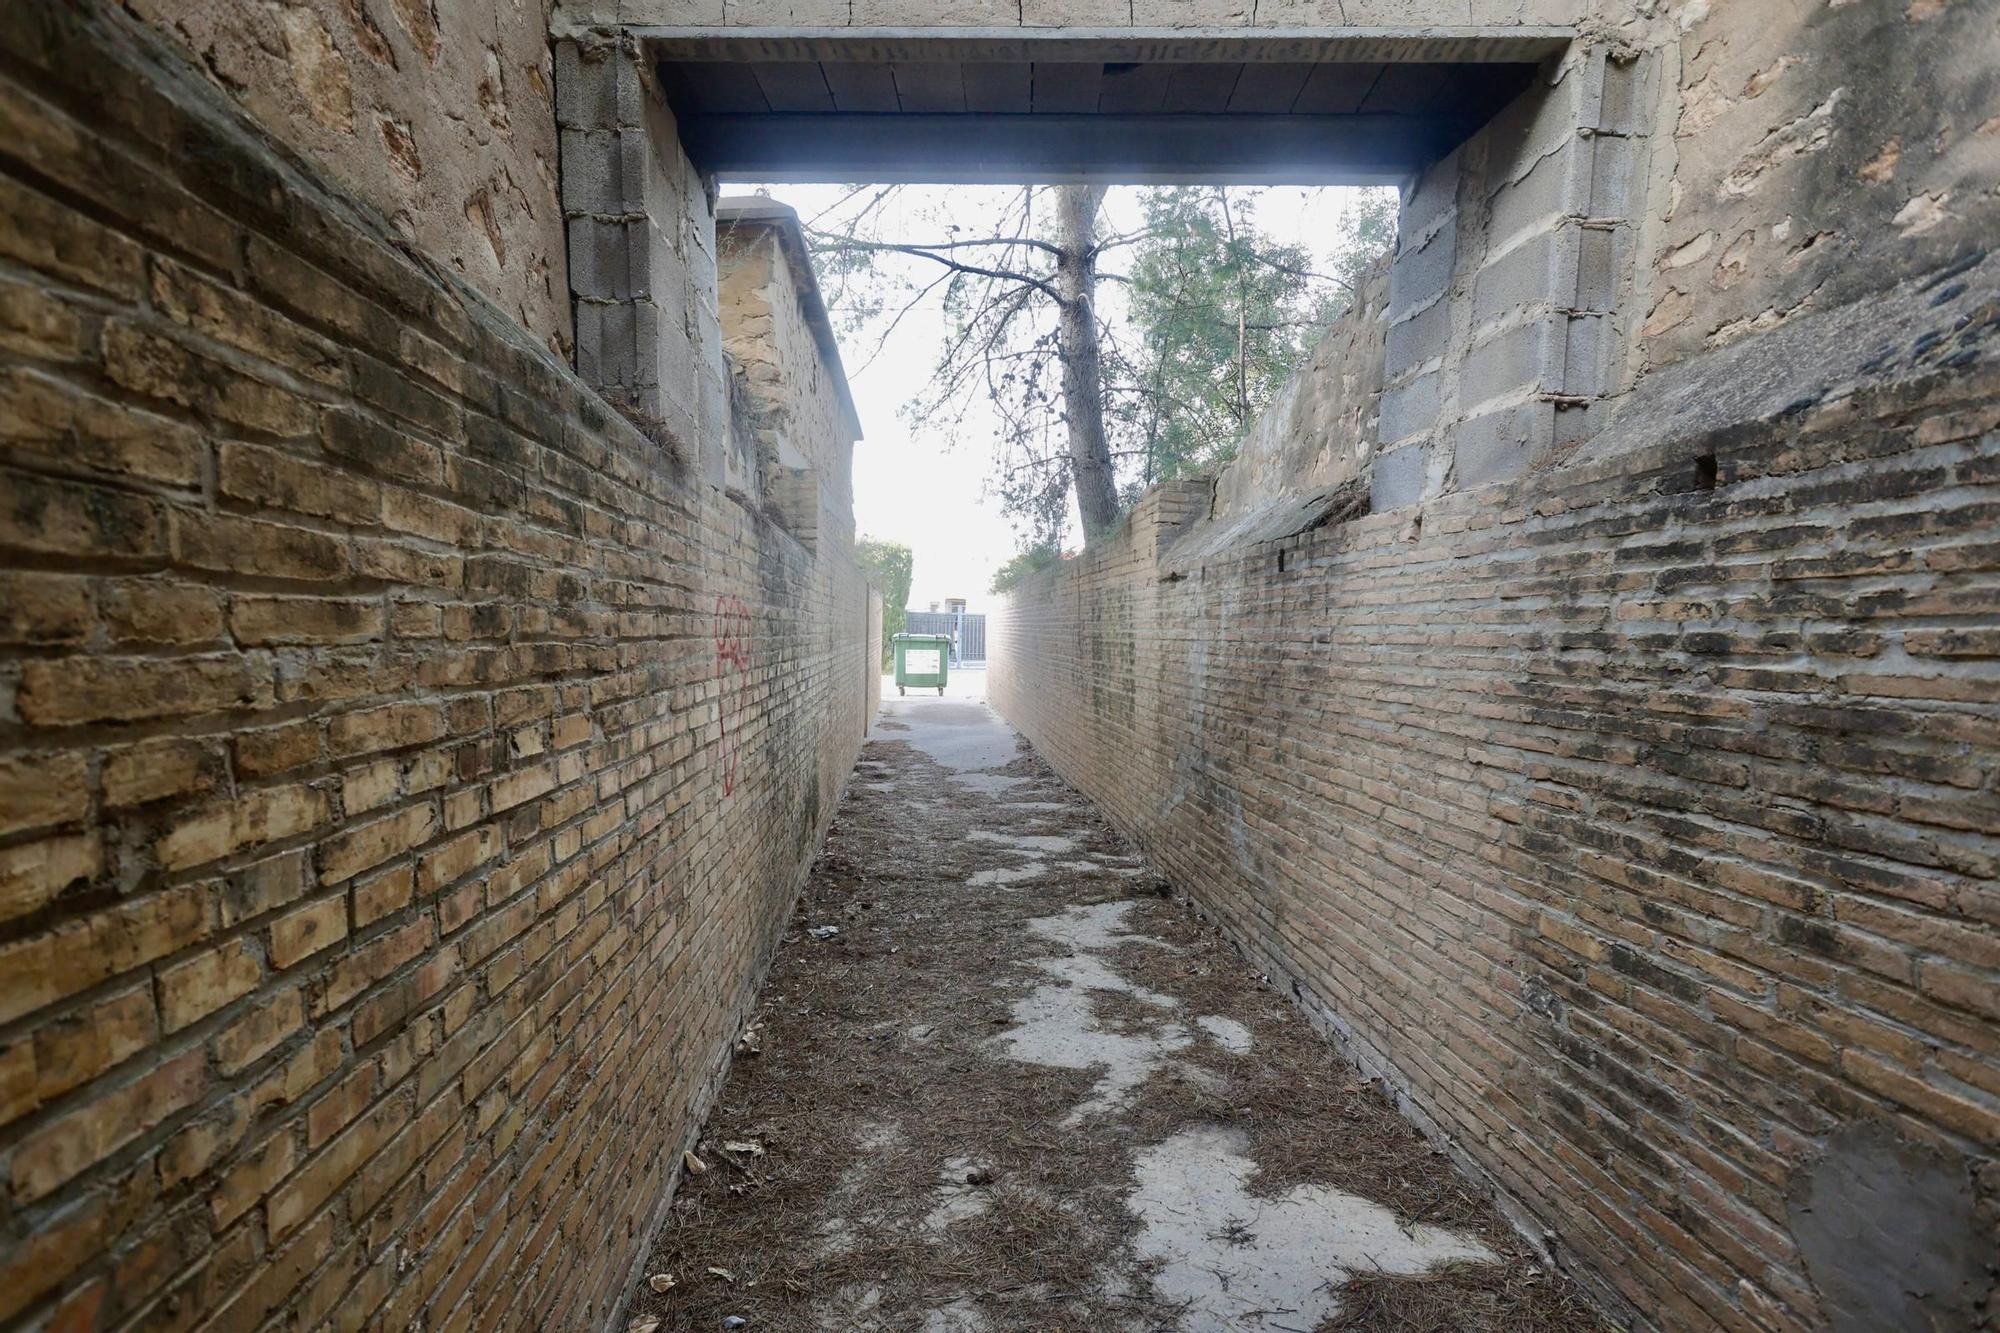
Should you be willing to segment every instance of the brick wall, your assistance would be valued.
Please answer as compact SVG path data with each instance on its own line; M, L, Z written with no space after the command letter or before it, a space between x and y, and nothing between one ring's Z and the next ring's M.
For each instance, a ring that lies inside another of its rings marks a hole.
M1018 587L995 620L989 687L1000 711L1373 1072L1571 1270L1644 1327L1749 1329L1970 1327L1991 1277L1991 1239L2000 1209L2000 894L2000 642L1993 627L2000 604L2000 379L1991 356L2000 264L1989 263L1657 373L1591 451L1552 471L1271 541L1214 542L1202 482L1155 490L1110 540Z
M0 880L0 1328L168 1327L583 1328L603 1323L620 1297L859 744L872 697L876 600L842 552L818 554L693 474L693 455L636 431L515 323L239 119L212 87L114 11L28 3L0 9Z

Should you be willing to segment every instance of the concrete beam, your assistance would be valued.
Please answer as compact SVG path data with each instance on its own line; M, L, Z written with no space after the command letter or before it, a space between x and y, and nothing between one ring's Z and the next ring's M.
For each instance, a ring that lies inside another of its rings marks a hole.
M1563 51L1577 34L1568 26L1281 28L870 28L763 28L618 24L620 32L644 41L657 59L723 61L959 61L1009 63L1053 60L1065 62L1198 62L1222 60L1278 63L1305 62L1534 63Z
M681 142L700 169L725 177L788 182L1060 183L1087 180L1135 184L1202 184L1374 185L1398 183L1421 164L1439 157L1475 127L1442 117L1246 115L1038 115L916 114L856 115L852 114L687 116L680 121Z

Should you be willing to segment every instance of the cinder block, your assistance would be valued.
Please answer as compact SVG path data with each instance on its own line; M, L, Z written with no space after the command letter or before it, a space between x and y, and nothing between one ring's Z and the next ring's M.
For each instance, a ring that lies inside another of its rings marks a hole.
M1600 52L1599 85L1596 105L1586 122L1603 133L1632 136L1644 133L1644 109L1651 105L1655 78L1660 65L1657 57L1645 55L1616 60Z
M1387 331L1384 364L1384 381L1393 382L1410 372L1447 352L1450 329L1450 305L1443 301L1435 301L1411 316L1391 325Z
M1370 477L1370 506L1372 512L1384 512L1415 503L1423 498L1425 487L1425 449L1419 444L1375 455L1372 463Z
M1551 230L1559 218L1582 215L1586 210L1591 162L1588 141L1574 137L1559 150L1543 158L1520 180L1501 186L1492 194L1488 240L1495 248L1508 246L1530 231Z
M1390 276L1389 308L1391 320L1397 318L1445 292L1449 287L1456 256L1456 220L1447 220L1422 243L1399 252L1392 264Z
M602 306L590 301L578 300L572 302L575 332L575 371L585 383L595 386L604 384L602 354Z
M1419 376L1404 384L1384 391L1380 400L1379 438L1387 444L1429 432L1436 424L1441 387L1441 375L1434 371Z
M565 212L571 214L621 215L629 210L624 192L621 145L617 131L565 129L561 134L562 171L561 178L562 201Z
M1575 310L1610 311L1617 295L1624 238L1622 231L1614 228L1597 226L1579 226L1576 238L1577 258L1575 287L1570 303Z
M1482 133L1488 150L1485 172L1489 182L1497 184L1512 180L1575 134L1586 123L1584 108L1591 98L1587 80L1574 65L1559 65L1539 72L1529 88L1499 111Z
M1585 212L1593 218L1626 218L1629 212L1637 159L1637 147L1632 140L1609 136L1593 136L1583 141L1590 149L1591 173Z
M1453 474L1458 489L1467 489L1518 476L1538 457L1545 455L1553 441L1553 404L1543 400L1533 400L1459 422L1453 440Z
M1609 319L1602 315L1572 315L1564 321L1564 356L1561 379L1561 392L1575 396L1596 396L1608 390L1608 368Z
M639 70L631 55L615 44L603 42L587 45L566 38L555 45L555 104L558 125L564 128L603 129L642 124L647 96Z
M630 390L638 381L637 341L635 335L635 306L627 301L607 304L595 303L598 327L596 349L597 376L593 382L598 388Z
M1561 387L1564 343L1561 326L1568 322L1560 315L1544 315L1506 329L1474 347L1461 368L1460 401L1471 406L1523 390L1557 390Z
M568 220L568 244L571 286L577 296L605 300L622 300L649 295L654 289L646 262L647 251L646 224L641 221L610 221L592 217L578 217Z
M1462 176L1462 150L1458 150L1422 171L1402 193L1399 206L1398 231L1400 243L1410 245L1426 237L1446 214L1456 207Z
M1577 227L1560 225L1531 235L1482 267L1474 281L1471 323L1476 330L1527 309L1549 306L1567 307L1576 287Z

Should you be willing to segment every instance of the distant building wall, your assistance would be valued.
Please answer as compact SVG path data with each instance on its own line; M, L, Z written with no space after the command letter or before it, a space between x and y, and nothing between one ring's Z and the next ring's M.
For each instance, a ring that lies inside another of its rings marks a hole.
M797 218L789 209L765 199L723 199L718 208L719 302L726 352L746 391L763 488L777 500L781 521L800 526L819 514L847 520L830 535L846 550L853 546L852 452L860 432Z

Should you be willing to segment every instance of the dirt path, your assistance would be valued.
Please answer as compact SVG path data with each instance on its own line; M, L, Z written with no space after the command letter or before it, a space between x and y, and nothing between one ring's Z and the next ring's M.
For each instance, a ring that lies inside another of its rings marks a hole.
M866 751L697 1153L707 1170L689 1174L648 1266L663 1291L640 1291L633 1325L668 1330L1040 1330L1599 1329L1562 1282L1536 1268L1491 1208L1183 902L1171 899L1129 846L976 699L890 696L879 734Z

